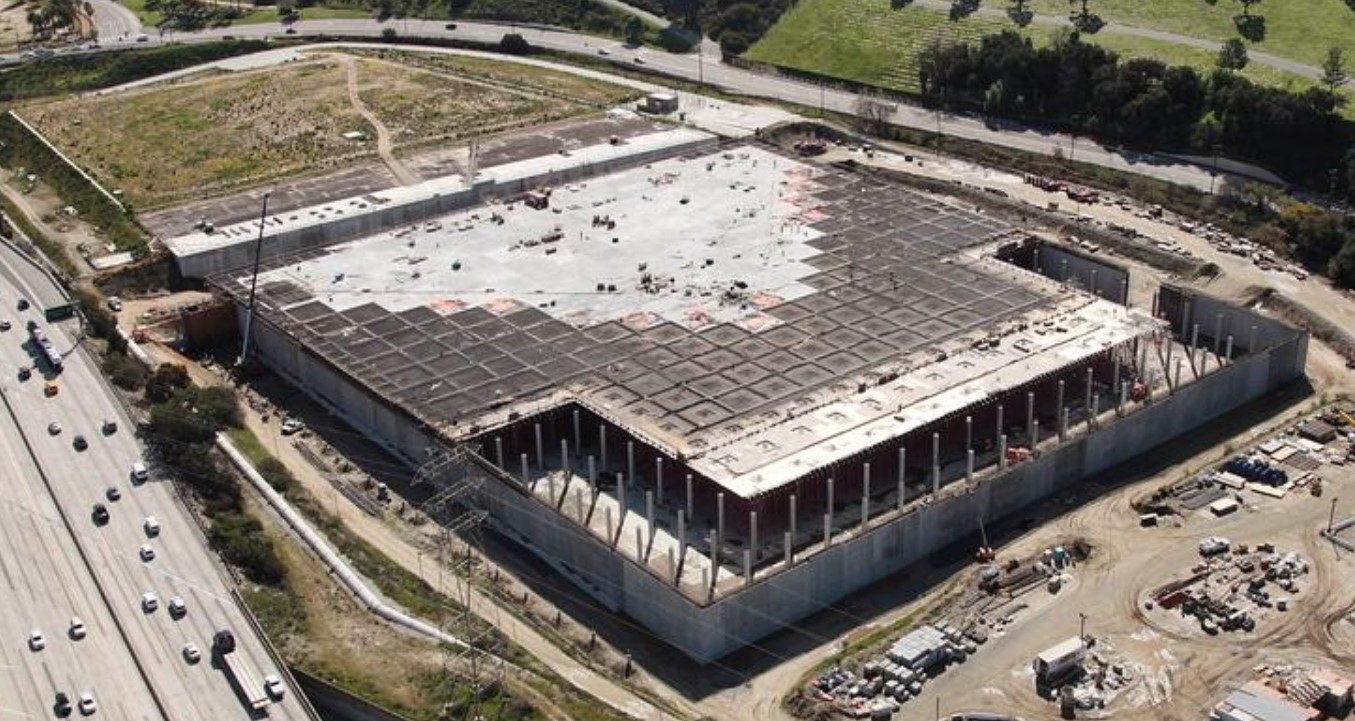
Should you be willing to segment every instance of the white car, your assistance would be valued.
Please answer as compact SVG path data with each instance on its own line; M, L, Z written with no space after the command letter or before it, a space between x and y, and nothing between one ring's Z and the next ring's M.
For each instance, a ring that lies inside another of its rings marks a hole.
M168 606L168 610L172 618L176 619L181 618L187 614L186 604L182 597L176 596L170 599Z
M281 425L281 434L285 436L295 434L305 429L305 424L301 420L294 418L287 418Z
M153 538L159 535L160 531L160 525L155 516L146 516L143 522L143 526L146 536Z
M116 312L119 311L123 308L123 303L119 296L114 295L107 298L107 303L110 309Z
M153 547L148 544L145 544L139 547L139 556L143 562L149 562L155 558L155 551Z
M285 687L279 677L273 674L269 674L264 677L264 686L268 695L275 700L281 700L285 694Z
M147 481L149 478L148 470L144 462L138 461L131 464L131 477L133 481L139 483Z
M82 715L88 716L94 714L98 708L92 695L89 691L85 691L80 694L79 699L78 706Z
M1230 540L1220 537L1209 537L1200 541L1198 546L1200 555L1207 557L1227 552L1230 548Z
M58 422L54 421L48 424L47 429L50 435L58 435L63 431L61 424Z
M87 631L85 624L79 617L72 617L69 630L70 637L75 640L80 640L86 637Z
M153 613L158 607L158 599L153 592L145 592L141 598L141 606L144 613Z
M199 649L195 644L190 642L185 644L182 650L183 655L186 661L190 664L195 664L199 662L201 658L201 654Z
M45 638L40 629L31 629L28 639L28 645L32 651L42 651L45 647Z

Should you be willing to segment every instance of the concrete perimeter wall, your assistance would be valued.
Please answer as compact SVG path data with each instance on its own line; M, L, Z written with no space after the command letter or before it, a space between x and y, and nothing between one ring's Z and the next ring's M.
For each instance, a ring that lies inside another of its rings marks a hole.
M262 255L267 258L335 244L401 228L487 202L490 198L511 196L545 184L567 183L702 149L716 147L719 139L710 137L681 144L645 150L613 159L555 169L532 175L498 181L491 179L480 181L471 187L451 192L437 193L405 202L372 208L366 211L333 216L325 221L265 233ZM254 231L231 242L195 253L176 254L175 261L180 277L201 279L227 270L252 265L257 228L254 224ZM347 201L335 201L326 205L343 206Z
M928 506L913 506L899 515L873 519L869 530L850 529L835 538L833 546L803 555L792 565L707 604L694 603L663 578L623 557L521 489L515 481L477 465L470 470L489 476L478 493L477 503L490 512L495 527L546 560L607 607L632 617L701 663L713 661L784 627L976 531L979 518L995 521L1083 479L1146 452L1303 375L1308 336L1273 321L1249 314L1268 336L1283 339L1094 430L1045 451L1037 458L967 487L959 481ZM266 363L406 462L418 464L435 441L433 431L319 359L266 321L256 324L257 349Z

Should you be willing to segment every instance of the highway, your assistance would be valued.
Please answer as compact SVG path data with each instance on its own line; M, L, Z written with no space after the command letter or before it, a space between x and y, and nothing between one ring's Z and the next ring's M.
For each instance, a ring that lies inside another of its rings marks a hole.
M652 49L630 49L618 41L565 31L457 21L451 30L444 21L349 19L303 20L292 25L296 37L314 36L379 38L383 30L390 28L401 36L460 40L496 44L505 33L518 32L535 46L562 52L597 56L604 49L607 59L618 64L643 67L662 75L709 84L736 93L793 103L856 116L861 96L856 93L736 68L719 62L709 53L674 54ZM886 120L897 125L1044 155L1061 154L1069 159L1206 190L1214 186L1210 167L1149 154L1125 151L1082 137L1027 127L1011 122L937 112L907 104L890 105ZM255 23L208 29L192 33L172 32L161 38L153 28L148 43L217 41L224 38L259 39L282 37L286 29L279 23ZM116 24L121 30L123 21L102 18L125 9L112 0L96 0L95 11L97 25ZM134 33L125 37L101 36L104 50L136 44ZM1237 163L1239 170L1277 181L1262 169L1250 169Z
M0 317L8 317L15 327L0 334L0 384L8 404L0 419L0 459L5 473L21 477L6 487L26 487L29 498L24 504L0 504L0 512L17 518L4 524L1 591L32 611L33 620L17 616L6 620L5 653L9 682L22 692L0 698L22 700L22 713L50 719L53 691L92 689L102 708L117 709L112 718L157 718L211 721L252 718L225 674L215 667L210 651L212 635L220 628L232 628L253 675L260 679L278 671L228 592L232 582L163 477L136 485L129 477L132 463L142 457L133 430L91 362L79 351L72 352L78 328L73 321L45 324L36 306L25 312L16 311L15 297L35 295L29 290L12 288L14 282L35 282L43 276L0 255ZM44 397L42 373L26 381L17 380L18 367L33 364L24 323L37 319L66 356L65 369L56 379L61 391L54 397ZM73 653L64 635L74 608L89 625L90 662L53 676L51 665ZM268 707L270 718L307 719L291 687L285 699ZM27 654L27 626L43 627L52 648L37 654ZM172 619L167 608L172 597L182 597L188 610L182 618ZM105 503L111 518L101 527L91 518L94 503ZM182 649L191 641L201 650L201 661L189 664ZM64 510L72 531L54 525L54 501ZM144 613L140 599L146 591L156 594L159 608ZM147 515L159 520L160 534L150 539L143 525ZM105 419L115 419L120 427L110 435L100 431ZM76 451L72 441L78 433L88 441L88 450ZM147 543L156 552L153 559L144 561L138 550ZM121 490L119 501L106 498L110 485ZM32 471L35 459L52 491ZM92 590L96 579L107 599L107 604ZM61 424L61 433L49 433L49 423Z

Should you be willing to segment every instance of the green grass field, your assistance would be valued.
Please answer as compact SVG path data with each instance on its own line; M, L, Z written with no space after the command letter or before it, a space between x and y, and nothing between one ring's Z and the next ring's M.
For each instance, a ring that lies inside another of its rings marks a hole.
M1341 0L1284 0L1260 2L1251 13L1265 18L1266 36L1261 43L1248 43L1249 48L1316 66L1320 65L1331 47L1342 47L1350 63L1355 63L1355 12ZM1088 8L1108 21L1167 31L1221 42L1238 34L1232 18L1241 13L1241 5L1235 0L1219 0L1212 5L1202 0L1091 0ZM1066 15L1070 5L1062 0L1034 0L1029 8L1036 13Z
M1017 30L1038 44L1047 42L1055 29L1047 25L1033 24L1023 29L1003 19L978 14L953 22L944 11L921 7L892 8L887 0L801 0L744 56L751 60L833 76L906 92L917 92L917 54L934 41L975 41L984 35L1006 29ZM1210 51L1169 42L1115 33L1109 29L1085 38L1127 57L1149 57L1171 64L1189 65L1205 72L1213 68L1216 55ZM1312 80L1252 61L1242 74L1255 82L1301 90L1314 84ZM1115 0L1093 0L1091 8L1102 13ZM1355 75L1355 46L1347 51L1351 72ZM1355 13L1345 31L1355 37ZM1066 11L1067 5L1050 5L1043 9ZM1155 0L1155 4L1176 4L1179 0ZM1349 116L1354 110L1349 102L1344 110ZM1200 6L1214 11L1220 8L1210 8L1200 0ZM1326 0L1300 0L1308 4ZM1316 54L1326 56L1323 46Z
M300 16L303 21L307 19L335 19L368 18L372 16L370 11L354 7L332 7L313 6L300 9ZM248 9L244 16L236 20L231 24L255 24L278 23L281 28L280 17L275 7L265 7ZM148 10L146 6L146 0L121 0L123 4L137 14L143 25L148 28L155 28L164 17L160 12Z

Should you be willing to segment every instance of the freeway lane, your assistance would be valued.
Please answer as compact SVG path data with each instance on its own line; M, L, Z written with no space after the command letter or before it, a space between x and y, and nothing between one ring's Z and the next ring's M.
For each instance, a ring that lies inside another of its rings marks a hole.
M167 721L159 712L120 635L47 490L33 469L33 461L9 412L0 412L0 486L6 490L0 501L0 604L8 611L0 616L0 718L51 718L55 694L63 691L75 702L80 692L90 691L102 712L117 718ZM48 647L35 653L27 646L27 636L32 627L42 630ZM76 641L68 633L72 616L78 616L86 626L87 636ZM3 382L3 392L10 393L11 379Z
M172 719L215 721L252 718L223 671L214 668L209 651L212 634L219 628L233 629L249 667L258 679L277 670L229 593L231 583L203 537L179 503L168 481L156 478L136 486L130 480L130 467L141 454L129 424L83 351L72 352L76 327L70 322L45 326L58 349L66 353L65 371L57 378L61 390L55 398L44 397L40 375L21 383L13 375L21 364L31 364L23 324L31 318L40 320L35 311L13 312L14 289L0 286L0 313L11 314L15 328L0 335L0 372L17 421L29 439L34 455L50 480L55 499L67 511L79 542L109 597L110 608L127 632L131 651L149 675L151 686ZM291 688L287 698L269 707L270 718L301 719L308 717ZM104 501L112 517L107 525L98 528L91 519L92 505ZM166 604L177 595L185 600L188 612L182 619L170 619ZM201 663L189 664L182 655L183 645L193 641L204 654ZM143 592L155 592L160 606L154 613L144 613L139 604ZM148 538L142 523L147 515L155 515L162 529L156 538ZM23 281L37 272L12 265L1 275ZM99 431L104 419L117 419L119 431L107 436ZM71 446L76 433L85 436L90 447L82 453ZM106 488L117 484L123 495L117 502L105 500ZM105 694L110 704L121 696L120 684L109 684ZM153 560L143 562L137 550L146 543L156 551ZM46 430L53 420L61 424L62 431L54 436ZM22 546L10 548L23 558Z

